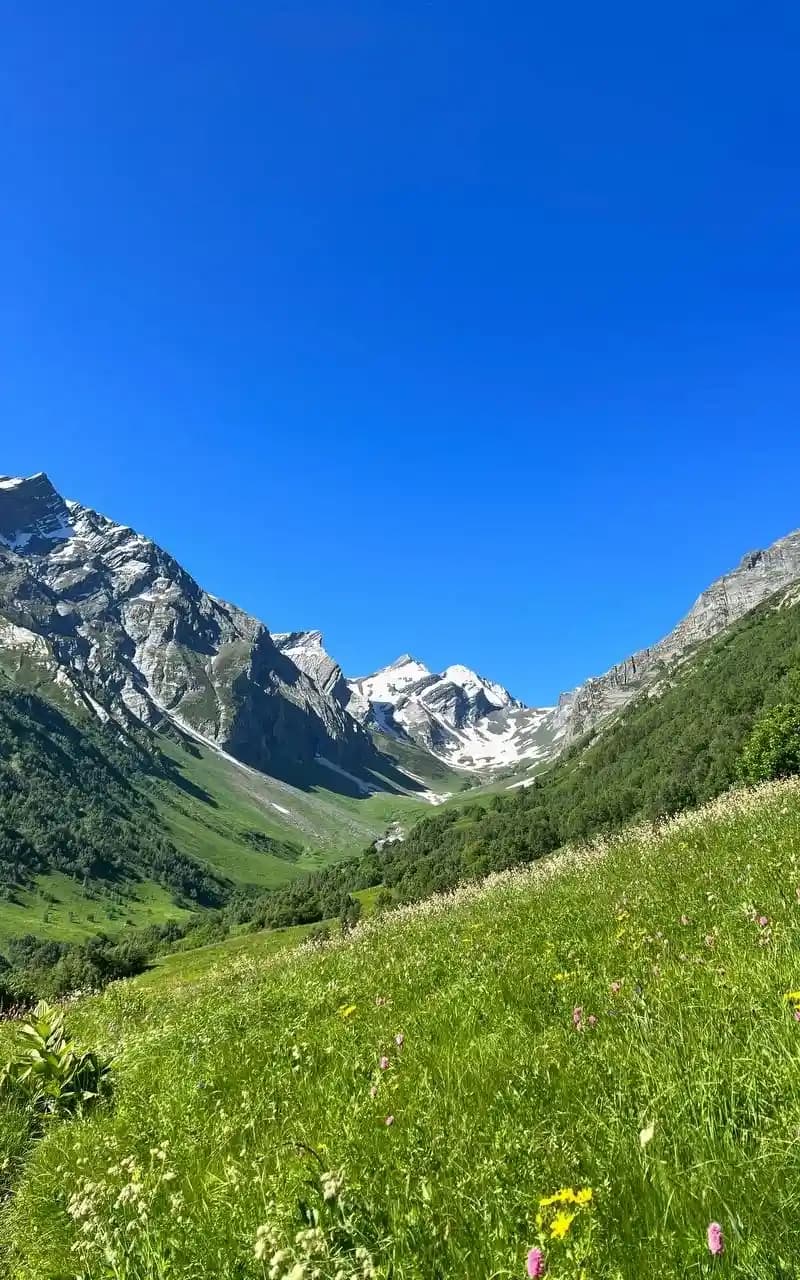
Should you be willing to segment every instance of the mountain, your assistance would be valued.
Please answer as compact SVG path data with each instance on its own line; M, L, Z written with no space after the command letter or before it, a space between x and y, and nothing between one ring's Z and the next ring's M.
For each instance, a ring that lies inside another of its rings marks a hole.
M348 700L347 685L340 666L324 649L322 633L318 631L297 631L286 633L273 633L272 638L275 645L329 697L334 698L341 706L346 706Z
M166 551L144 536L58 494L46 475L27 478L0 477L0 644L51 670L54 679L103 717L130 718L152 727L166 721L251 766L278 776L321 759L342 768L355 769L373 763L376 756L369 737L335 697L291 661L274 643L265 625L242 610L207 593Z
M571 692L562 695L553 715L553 729L556 741L568 743L595 726L626 705L643 690L653 688L667 669L693 652L699 644L724 632L766 599L800 579L800 531L795 531L766 549L747 553L736 569L718 579L700 595L688 613L668 635L653 646L638 651L600 676L591 678Z
M463 770L484 772L542 758L553 750L553 709L528 708L502 687L462 665L452 665L439 674L432 673L424 664L407 654L372 675L347 681L350 696L346 705L351 714L362 723L385 734L409 738L452 767Z
M320 632L291 633L289 655L314 679L324 670L328 689L358 722L374 733L412 742L456 770L486 774L517 767L523 776L558 756L564 747L605 722L644 690L656 691L664 672L693 653L700 644L722 633L772 595L800 580L800 533L793 532L766 549L748 553L736 569L718 579L701 594L688 613L666 637L562 695L554 708L528 708L501 686L460 665L452 666L437 675L408 653L369 676L345 679L338 664L325 653Z

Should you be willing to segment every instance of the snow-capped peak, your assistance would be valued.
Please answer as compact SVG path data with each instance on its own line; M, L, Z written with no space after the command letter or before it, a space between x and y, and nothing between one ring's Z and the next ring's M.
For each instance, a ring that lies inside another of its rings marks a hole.
M467 695L473 697L482 692L488 701L499 708L514 706L520 707L524 705L513 697L504 687L479 675L468 667L460 664L455 664L446 668L441 678L463 689Z
M387 735L409 738L454 767L469 770L489 770L541 756L546 748L552 711L527 708L500 685L486 679L462 664L453 664L438 675L407 653L372 675L347 681L350 696L347 708L355 718Z
M398 699L412 687L432 678L432 674L424 664L406 653L392 663L369 676L357 678L348 682L352 690L369 703L388 704L395 705Z

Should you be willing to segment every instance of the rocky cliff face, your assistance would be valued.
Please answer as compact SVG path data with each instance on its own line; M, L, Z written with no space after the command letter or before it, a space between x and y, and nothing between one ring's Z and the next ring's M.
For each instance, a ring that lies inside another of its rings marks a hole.
M103 715L131 715L151 726L166 718L255 767L269 771L314 760L317 755L348 767L373 758L369 737L337 701L275 645L265 625L236 607L207 594L171 556L147 538L79 504L62 499L44 474L25 479L0 478L0 646L30 655Z
M634 654L599 677L594 677L560 698L554 719L554 727L561 740L568 742L599 723L642 691L653 685L664 670L689 653L698 644L719 634L773 594L800 579L800 530L781 539L767 549L748 553L736 569L720 578L701 594L685 618L661 641Z
M340 666L324 649L322 632L318 631L296 631L287 633L273 633L272 638L276 647L292 661L301 671L305 672L324 693L345 707L348 700L347 685Z

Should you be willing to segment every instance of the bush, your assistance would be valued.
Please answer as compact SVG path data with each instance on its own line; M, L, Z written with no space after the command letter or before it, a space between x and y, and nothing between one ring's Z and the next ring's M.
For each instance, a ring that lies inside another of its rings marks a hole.
M791 776L800 773L800 704L780 704L764 712L756 722L744 746L741 761L741 776L744 781L755 783Z

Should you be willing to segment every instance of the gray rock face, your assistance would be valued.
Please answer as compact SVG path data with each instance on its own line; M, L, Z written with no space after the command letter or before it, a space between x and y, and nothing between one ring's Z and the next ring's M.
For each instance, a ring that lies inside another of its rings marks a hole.
M773 594L800 579L800 530L781 539L767 549L748 553L736 569L720 578L701 594L687 615L666 637L653 646L639 651L601 676L592 678L571 692L562 695L555 713L554 726L561 739L568 742L596 725L643 690L653 685L664 670L686 655L698 644L719 634Z
M348 696L347 685L340 666L324 649L323 638L321 631L297 631L286 633L272 633L272 639L277 648L289 658L301 671L305 672L324 693L343 706L347 706Z
M38 649L39 661L50 661L56 676L110 715L129 714L152 726L165 717L256 768L274 772L281 766L307 763L319 755L347 767L373 758L368 736L338 702L275 646L265 625L236 607L207 594L171 556L147 538L79 504L63 500L44 475L24 480L0 479L0 645Z

